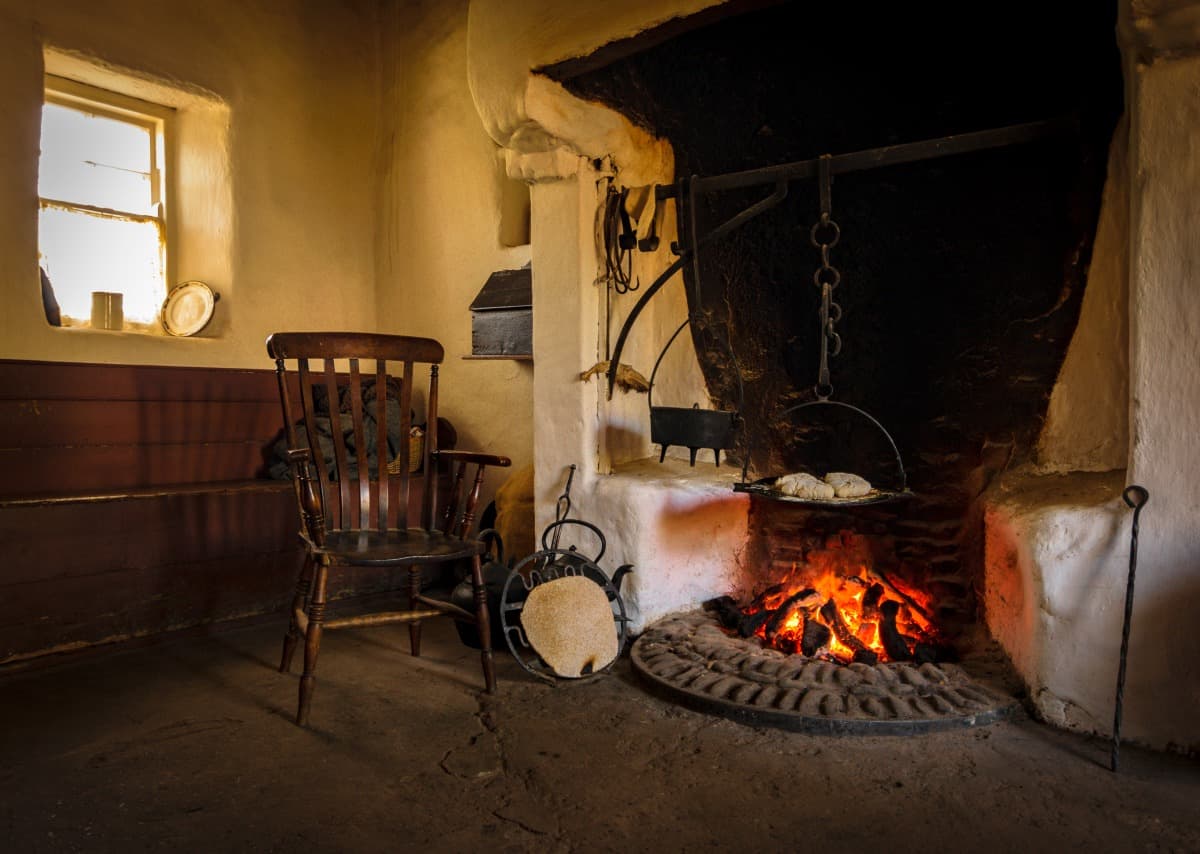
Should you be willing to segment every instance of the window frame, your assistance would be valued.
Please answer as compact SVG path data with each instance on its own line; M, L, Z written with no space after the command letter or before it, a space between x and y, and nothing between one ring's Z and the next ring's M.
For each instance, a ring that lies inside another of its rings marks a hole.
M38 211L50 208L80 212L127 222L152 223L157 227L163 272L162 299L166 297L172 277L172 259L168 210L168 182L172 170L170 137L174 129L175 108L143 100L67 78L47 73L44 77L43 105L52 104L140 127L150 132L150 189L152 214L110 208L38 195ZM149 323L126 321L125 331L161 333L161 306L154 320ZM67 324L64 316L64 326L87 326L84 318L69 318L73 323Z

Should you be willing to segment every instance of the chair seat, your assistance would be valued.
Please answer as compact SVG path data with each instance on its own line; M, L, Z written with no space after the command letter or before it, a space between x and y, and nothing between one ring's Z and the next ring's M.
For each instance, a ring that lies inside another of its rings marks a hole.
M338 530L327 532L324 547L313 551L329 556L333 563L353 565L377 565L400 566L415 564L443 562L467 558L482 552L483 546L475 541L449 537L440 532L416 528L407 530L390 529L382 533L377 530Z

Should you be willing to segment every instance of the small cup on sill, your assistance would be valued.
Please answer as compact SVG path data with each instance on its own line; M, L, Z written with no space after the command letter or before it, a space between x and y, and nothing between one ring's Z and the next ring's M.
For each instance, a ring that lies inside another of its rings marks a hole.
M123 294L118 292L92 291L91 325L93 329L121 330L124 324L123 311Z

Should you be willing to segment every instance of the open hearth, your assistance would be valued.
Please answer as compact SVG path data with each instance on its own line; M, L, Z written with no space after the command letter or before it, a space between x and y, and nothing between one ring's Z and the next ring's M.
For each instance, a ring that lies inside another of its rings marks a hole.
M750 565L739 594L711 598L699 609L667 617L649 626L631 650L634 669L650 689L685 705L745 722L810 732L908 734L991 723L1011 713L1017 705L1013 680L996 645L961 621L955 607L940 606L936 591L942 589L923 563L899 560L886 527L832 512L812 521L807 530L760 523L753 529ZM873 528L883 533L859 532L839 525Z

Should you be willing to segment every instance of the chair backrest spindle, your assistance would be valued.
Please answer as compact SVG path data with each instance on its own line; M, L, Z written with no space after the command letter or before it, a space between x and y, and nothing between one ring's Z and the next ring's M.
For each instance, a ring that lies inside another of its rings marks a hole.
M445 535L461 538L468 536L473 524L486 466L478 463L469 489L463 501L462 489L469 463L461 460L455 464L451 489L442 518L442 531Z
M441 522L441 529L444 534L451 535L455 529L461 496L462 484L466 468L466 463L460 462L454 466L454 474L449 494L446 500L444 513Z
M437 432L438 388L439 369L437 363L431 364L429 395L427 406L427 426L423 459L424 471L430 472L437 453ZM426 475L426 489L422 523L424 529L430 531L436 530L435 516L438 498L438 480L436 471Z
M465 504L458 528L458 536L463 537L467 536L474 522L475 513L485 472L485 466L478 465L473 483ZM462 467L466 468L465 462Z
M371 482L368 465L369 459L367 448L363 401L362 396L363 390L359 360L352 357L349 361L350 378L349 393L352 418L359 498L356 527L363 528L373 527L372 517Z
M289 449L295 449L299 446L294 419L293 408L289 386L285 360L281 358L276 358L276 371L281 407L285 429L286 444ZM297 507L301 509L302 525L303 523L303 499L299 479L293 478L293 484L297 500Z
M319 441L320 434L315 421L316 416L313 387L317 377L311 372L308 358L300 358L298 362L298 368L305 433L312 457L311 469L318 478L320 493L329 527L336 527L341 523L337 504L331 500L333 485L330 474L326 468L323 449Z
M410 472L408 462L411 458L411 431L412 391L414 375L414 363L410 360L406 360L403 365L403 375L400 392L400 402L401 420L399 458L402 462L400 468L400 479L397 500L397 517L396 526L400 528L409 528Z
M330 424L335 454L336 476L338 491L339 527L359 528L358 520L353 515L351 495L352 482L349 476L348 457L345 441L340 408L340 396L337 384L336 368L334 358L325 358L324 363L324 381L328 404Z
M376 361L375 382L375 400L377 467L377 514L376 527L382 534L389 526L390 492L390 475L386 461L386 451L389 447L388 440L387 401L388 379L386 371L386 360L379 357Z

